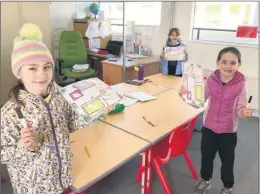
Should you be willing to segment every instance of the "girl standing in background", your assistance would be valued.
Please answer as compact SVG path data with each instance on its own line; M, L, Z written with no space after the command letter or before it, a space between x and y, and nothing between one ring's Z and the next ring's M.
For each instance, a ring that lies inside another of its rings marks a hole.
M177 28L171 28L169 31L167 40L160 57L160 72L166 75L172 75L182 77L182 62L186 62L188 59L188 55L186 51L187 50L184 50L185 54L185 56L183 60L179 61L168 61L165 57L166 54L164 50L165 50L166 47L184 47L185 45L181 42L180 37L180 30Z

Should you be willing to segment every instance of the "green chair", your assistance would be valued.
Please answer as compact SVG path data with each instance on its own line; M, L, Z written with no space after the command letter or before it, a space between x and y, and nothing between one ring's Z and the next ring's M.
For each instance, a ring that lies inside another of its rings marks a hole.
M59 47L59 61L58 59L59 67L59 74L63 73L67 78L77 79L75 80L77 81L97 76L95 70L89 67L87 71L85 72L74 72L72 71L72 67L76 64L86 64L87 62L87 54L84 43L82 39L82 37L79 31L63 31L60 38Z

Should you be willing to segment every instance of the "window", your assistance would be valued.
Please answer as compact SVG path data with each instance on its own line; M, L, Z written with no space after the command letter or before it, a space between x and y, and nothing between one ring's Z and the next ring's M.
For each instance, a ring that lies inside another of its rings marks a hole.
M191 39L194 40L221 42L237 43L236 32L238 26L241 25L258 26L258 2L196 2L194 9L194 14ZM246 42L246 44L258 44L258 40L259 32L257 38Z
M154 26L159 26L161 21L161 2L125 2L125 10L126 8L125 19L127 21L133 21L135 25ZM113 35L114 34L122 34L123 32L123 3L121 2L100 2L100 6L101 8L104 12L105 19L110 19L111 21L112 26L111 26Z

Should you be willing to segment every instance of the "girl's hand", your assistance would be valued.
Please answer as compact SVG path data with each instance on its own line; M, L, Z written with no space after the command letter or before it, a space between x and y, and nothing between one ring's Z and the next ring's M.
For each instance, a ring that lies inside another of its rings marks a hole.
M37 134L33 129L32 127L30 127L22 129L20 133L21 133L21 138L22 142L26 148L30 150L31 151L37 150L39 148L38 143L38 139Z
M252 109L246 108L242 109L241 112L242 116L247 118L252 116Z
M109 114L109 112L115 109L115 105L111 105L107 107L104 109L104 114L107 115Z
M179 91L179 96L182 97L185 93L184 87L182 85Z
M164 57L165 57L166 53L167 52L162 51L164 52L161 52L161 56Z
M115 109L115 105L109 105L108 107L104 108L104 110L103 114L99 116L100 117L92 122L93 123L94 123L98 121L100 118L100 120L104 120L109 113L113 110Z

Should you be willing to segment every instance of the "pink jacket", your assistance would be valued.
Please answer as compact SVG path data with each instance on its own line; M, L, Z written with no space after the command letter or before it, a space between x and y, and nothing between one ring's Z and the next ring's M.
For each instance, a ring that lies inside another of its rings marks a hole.
M243 108L247 107L247 93L245 76L241 73L237 71L234 76L232 80L225 85L223 85L220 79L220 74L219 70L217 70L209 76L205 84L205 100L209 99L208 106L204 113L203 123L205 127L210 129L216 133L220 134L221 133L232 133L237 131L238 121L238 117L242 117L241 112Z

